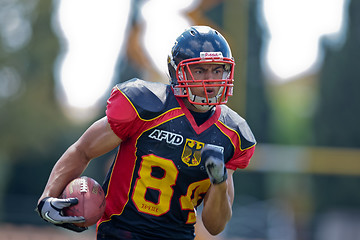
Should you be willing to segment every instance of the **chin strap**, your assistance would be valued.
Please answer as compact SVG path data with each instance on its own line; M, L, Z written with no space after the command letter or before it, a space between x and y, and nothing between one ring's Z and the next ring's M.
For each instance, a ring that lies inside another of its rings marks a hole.
M215 107L215 105L200 105L192 104L194 107L200 110L204 110L208 111Z

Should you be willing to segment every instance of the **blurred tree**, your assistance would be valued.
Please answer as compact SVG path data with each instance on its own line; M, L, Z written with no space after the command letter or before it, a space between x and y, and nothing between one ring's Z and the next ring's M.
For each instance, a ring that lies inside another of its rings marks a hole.
M340 47L335 47L325 38L323 42L325 55L322 69L319 75L319 97L314 118L314 135L316 145L334 147L346 147L360 148L360 96L359 92L360 86L360 69L358 65L358 61L360 57L360 36L359 32L360 20L360 1L353 0L349 2L348 13L348 23L346 37L344 44ZM360 207L360 194L358 190L359 182L359 176L344 175L340 176L328 175L314 175L313 177L315 214L329 213L333 211L338 211L346 217L346 211L357 214ZM316 219L315 224L320 224L320 220ZM340 165L343 159L339 158ZM338 222L340 227L341 219Z
M269 101L266 92L265 78L262 70L260 61L261 57L261 51L263 44L263 36L265 32L262 25L260 24L258 15L259 11L258 9L261 5L259 1L249 1L248 35L247 55L246 84L246 119L249 123L258 142L263 143L269 143L271 140L271 136L269 133L269 121L271 113L269 106Z
M18 204L18 212L25 212L25 206L12 201L13 194L21 195L25 194L40 195L52 166L56 160L65 149L80 133L82 126L74 126L66 119L54 97L54 79L53 75L54 63L59 51L59 45L51 26L52 20L51 16L53 9L52 1L24 0L0 1L0 4L0 83L0 167L1 171L0 178L0 222L5 215L11 216L14 209L10 208L2 209L3 201ZM34 214L33 209L37 199L33 199L31 205L30 214Z
M319 100L314 119L314 132L317 145L337 147L360 147L360 96L359 92L360 86L360 69L358 63L360 56L359 47L360 49L360 35L359 33L360 19L359 13L360 9L360 2L353 0L349 6L347 35L344 45L339 49L335 48L326 41L324 41L325 59L319 78Z
M51 18L52 6L51 2L43 1L30 1L36 3L31 12L27 13L26 20L30 26L32 33L28 43L17 49L10 49L2 41L1 63L3 72L5 68L12 71L15 77L10 78L9 74L0 75L2 82L12 82L17 81L19 85L18 89L12 94L0 99L0 109L1 113L0 124L1 133L0 140L1 151L15 160L17 155L29 149L33 151L48 152L48 147L54 138L54 129L66 129L69 125L56 103L54 96L54 89L53 68L54 62L59 50L58 42L51 29ZM24 0L22 1L14 1L13 5L8 7L13 11L19 11L29 3ZM3 91L9 91L11 86L7 85Z

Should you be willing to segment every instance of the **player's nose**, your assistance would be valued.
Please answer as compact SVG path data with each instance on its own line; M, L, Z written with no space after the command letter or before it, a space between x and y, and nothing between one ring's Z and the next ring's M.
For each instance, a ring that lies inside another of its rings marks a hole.
M215 75L212 70L207 70L205 73L205 79L212 80L217 79L216 73Z

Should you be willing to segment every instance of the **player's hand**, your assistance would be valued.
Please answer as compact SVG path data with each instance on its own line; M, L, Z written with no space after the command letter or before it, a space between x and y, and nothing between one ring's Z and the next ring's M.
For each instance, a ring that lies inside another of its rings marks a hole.
M40 216L42 218L46 221L58 226L77 232L81 232L88 229L85 227L78 227L72 223L80 223L85 221L84 217L80 216L64 216L62 212L63 208L69 207L78 203L78 198L57 199L59 198L46 197L40 201L40 202L37 206L36 210Z
M211 182L214 184L219 184L227 180L227 172L224 161L224 156L222 151L219 147L209 144L207 144L202 150L201 155L201 159L206 161L205 162L205 166L206 170Z

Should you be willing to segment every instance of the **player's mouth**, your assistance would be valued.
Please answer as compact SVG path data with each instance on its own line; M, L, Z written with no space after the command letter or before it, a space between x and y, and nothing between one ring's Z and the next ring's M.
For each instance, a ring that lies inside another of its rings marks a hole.
M206 93L208 97L214 97L216 93L214 88L206 88Z

